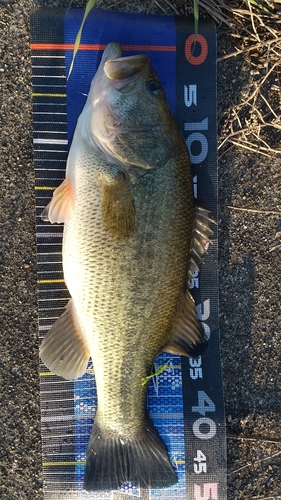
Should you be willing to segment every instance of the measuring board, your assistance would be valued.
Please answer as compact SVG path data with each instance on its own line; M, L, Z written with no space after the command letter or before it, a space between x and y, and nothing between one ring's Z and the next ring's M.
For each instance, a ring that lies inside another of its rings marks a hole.
M78 117L85 103L91 81L99 64L103 50L109 41L118 41L122 46L124 56L140 53L148 55L164 87L168 100L184 136L190 154L196 203L210 210L214 220L217 215L216 93L216 38L214 24L209 20L200 18L199 31L195 42L193 18L138 15L110 11L92 10L84 27L81 43L70 79L66 79L72 59L74 41L81 24L84 10L36 9L31 15L31 41L33 76L34 129L34 150L38 256L39 336L40 343L51 326L62 313L69 298L63 279L61 255L63 226L41 221L40 214L52 196L53 191L64 179L67 156ZM179 480L175 486L161 490L142 490L126 485L119 491L86 493L83 488L86 449L97 405L94 377L91 362L85 375L80 379L70 382L54 375L41 362L40 369L43 458L44 500L71 499L107 499L216 500L226 500L226 445L219 344L217 261L217 228L213 227L214 235L200 273L193 278L191 291L194 297L198 314L209 340L207 352L195 361L164 353L155 360L156 369L166 364L170 367L150 382L148 390L148 412L161 437L165 441Z

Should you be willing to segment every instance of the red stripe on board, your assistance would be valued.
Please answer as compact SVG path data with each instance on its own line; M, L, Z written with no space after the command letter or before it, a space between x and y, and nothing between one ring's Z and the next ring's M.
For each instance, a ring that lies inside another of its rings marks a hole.
M176 52L176 46L165 46L143 45L122 45L122 50L135 51L155 51L172 52ZM31 50L50 50L54 51L59 50L74 50L74 44L57 44L35 43L31 43L30 46ZM79 50L85 50L91 51L104 50L106 46L105 44L80 44Z

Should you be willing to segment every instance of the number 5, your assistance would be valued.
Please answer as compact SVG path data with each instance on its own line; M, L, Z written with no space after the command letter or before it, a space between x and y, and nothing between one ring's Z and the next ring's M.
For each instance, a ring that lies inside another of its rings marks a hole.
M204 472L206 473L207 471L206 462L204 462L196 463L195 461L194 466L194 471L196 474L200 474L200 473Z
M213 500L218 500L218 498L217 487L218 483L207 483L203 485L203 497L201 494L201 486L199 485L194 484L194 496L195 500L210 500L210 498Z

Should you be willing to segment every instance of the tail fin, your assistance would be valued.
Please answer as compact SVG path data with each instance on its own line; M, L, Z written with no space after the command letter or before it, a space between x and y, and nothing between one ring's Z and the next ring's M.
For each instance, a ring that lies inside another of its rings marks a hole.
M87 448L86 466L84 480L84 489L88 491L109 490L113 490L119 488L124 482L130 482L142 488L163 488L171 486L177 482L177 477L168 456L167 449L164 443L157 432L151 421L148 418L146 424L143 428L142 431L130 438L124 436L111 431L107 433L102 430L95 421Z

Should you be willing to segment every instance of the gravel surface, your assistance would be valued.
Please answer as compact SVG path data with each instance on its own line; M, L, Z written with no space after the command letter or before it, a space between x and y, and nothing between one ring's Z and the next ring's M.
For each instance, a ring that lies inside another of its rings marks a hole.
M222 151L219 163L219 242L221 347L226 414L228 434L228 500L281 500L281 395L280 314L281 185L280 160L233 147ZM0 358L1 392L0 426L1 438L1 463L0 500L43 500L42 488L37 323L36 261L32 143L31 67L29 45L29 15L32 5L31 0L0 0L1 51L0 62L1 92L1 165L0 174L1 196L0 200L1 240L1 301L0 308L1 354ZM218 62L218 108L219 116L233 108L247 89L249 74L246 61L240 56ZM218 50L220 56L234 51L234 40L219 27ZM127 1L119 3L115 8L126 11L145 12L151 0L141 2ZM37 5L68 6L68 1L49 0L44 2L37 1ZM267 138L274 148L279 138L275 135ZM81 7L85 3L74 0L71 7ZM99 7L109 6L112 1L99 2ZM165 11L172 14L174 10L165 3ZM251 209L257 211L237 210L230 207ZM162 13L154 7L151 13Z

